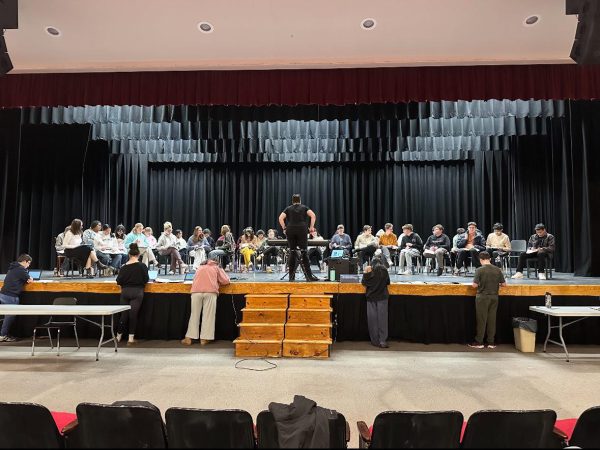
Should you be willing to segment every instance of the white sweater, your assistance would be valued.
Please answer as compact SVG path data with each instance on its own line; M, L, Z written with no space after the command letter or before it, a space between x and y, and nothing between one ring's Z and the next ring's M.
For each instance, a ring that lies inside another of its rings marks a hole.
M82 236L80 235L74 235L70 230L65 233L63 241L63 247L66 249L70 249L75 248L81 245L82 243Z
M167 235L163 232L158 240L157 247L158 250L165 250L172 247L177 249L177 237L172 233L168 235Z

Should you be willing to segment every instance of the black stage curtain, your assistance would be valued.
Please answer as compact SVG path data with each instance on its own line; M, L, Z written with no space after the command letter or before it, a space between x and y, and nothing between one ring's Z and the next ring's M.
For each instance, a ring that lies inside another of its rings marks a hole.
M53 268L52 239L75 217L81 217L86 224L95 219L115 225L122 222L129 230L138 220L160 232L164 220L170 220L188 236L195 225L210 227L216 235L222 223L230 224L236 236L246 225L264 229L275 226L279 212L287 206L293 193L298 192L318 216L317 226L324 237L330 237L338 223L344 223L354 239L365 222L378 229L391 220L397 227L410 221L425 239L434 224L442 223L449 234L474 219L484 233L488 233L494 222L501 221L512 239L528 239L537 222L544 222L557 238L556 268L561 271L574 271L577 275L600 276L600 241L593 238L593 229L599 214L594 199L600 197L598 144L600 140L600 101L570 101L564 117L547 117L527 133L504 137L508 150L465 152L461 157L443 160L414 161L281 163L273 162L201 163L157 162L152 154L109 154L109 142L91 141L89 125L22 125L18 132L0 131L4 139L20 140L19 152L13 149L4 160L0 183L8 194L18 192L16 209L4 208L0 222L3 226L1 271L5 271L9 261L22 251L29 251L36 260L35 267ZM365 136L373 132L372 128L362 125L355 128Z
M475 334L475 297L447 296L426 297L416 296L392 296L389 301L389 339L429 344L438 343L465 343L471 341ZM145 294L136 336L145 339L176 340L184 338L190 312L190 296L183 294ZM334 296L333 303L334 327L332 333L336 341L369 341L365 297L360 294L342 294ZM543 305L544 297L500 297L497 319L497 342L503 344L513 344L512 317L531 317L538 320L537 342L543 342L547 331L547 322L545 317L530 312L528 308L533 305ZM222 295L218 297L215 336L217 340L234 340L238 335L237 323L242 319L241 309L246 305L244 295ZM565 337L567 344L600 344L599 318L591 318L565 328ZM61 293L61 296L75 296L80 304L119 304L119 295L77 293ZM44 322L48 318L31 316L19 316L14 326L14 335L25 338L31 336L33 327ZM597 297L555 297L552 303L557 306L583 306L598 303ZM46 292L25 292L22 298L22 304L50 304L57 294ZM82 321L78 326L78 332L81 337L99 337L99 329ZM66 335L71 336L70 332L66 329Z

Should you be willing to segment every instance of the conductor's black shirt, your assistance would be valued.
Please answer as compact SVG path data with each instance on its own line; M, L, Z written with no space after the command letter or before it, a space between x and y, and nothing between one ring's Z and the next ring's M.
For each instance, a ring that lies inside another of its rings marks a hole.
M302 226L308 228L309 222L309 218L307 214L309 208L302 204L292 204L285 209L284 212L286 215L287 223L287 227L293 227Z

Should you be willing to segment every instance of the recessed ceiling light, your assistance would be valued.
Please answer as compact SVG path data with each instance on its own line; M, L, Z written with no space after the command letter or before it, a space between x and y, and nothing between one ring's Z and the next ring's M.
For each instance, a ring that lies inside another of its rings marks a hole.
M50 35L50 36L57 37L61 35L61 31L55 27L49 26L48 25L45 29L46 33Z
M526 18L523 23L524 26L533 26L540 22L540 16L538 15L531 15Z
M204 33L211 33L214 31L214 27L210 23L206 22L199 22L197 26L199 31L203 32Z
M375 19L369 18L365 18L361 23L361 28L367 30L371 30L376 27L376 23Z

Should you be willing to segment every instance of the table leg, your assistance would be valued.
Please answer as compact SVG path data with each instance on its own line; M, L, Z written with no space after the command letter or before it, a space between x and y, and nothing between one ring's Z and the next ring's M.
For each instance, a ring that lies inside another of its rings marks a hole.
M99 354L101 346L103 342L104 337L105 321L104 315L102 315L101 318L101 334L97 350L96 355L96 361L100 360L99 359Z
M543 348L543 352L546 352L547 344L549 340L551 333L551 316L549 315L547 315L548 322L547 327L548 329L546 338L544 344Z
M115 348L115 352L119 351L118 350L118 347L116 337L114 333L114 314L111 314L111 331L112 339L114 343Z
M559 337L566 355L566 361L569 362L569 355L565 342L563 338L563 328L562 317L559 317Z

